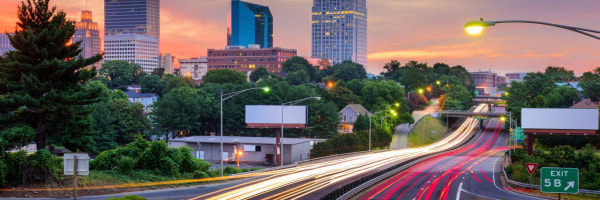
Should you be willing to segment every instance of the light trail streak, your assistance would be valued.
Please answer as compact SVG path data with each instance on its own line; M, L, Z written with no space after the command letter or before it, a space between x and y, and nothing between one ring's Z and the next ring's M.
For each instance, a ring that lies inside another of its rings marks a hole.
M265 198L268 199L292 199L301 198L310 193L324 188L336 183L347 180L358 175L371 172L391 164L447 150L459 146L468 140L473 134L479 121L468 117L465 122L458 127L456 131L437 142L423 147L404 149L367 154L317 163L302 165L291 168L273 171L268 178L264 178L254 182L231 187L214 192L209 194L198 196L192 199L246 199L253 198L273 192L278 192ZM475 108L475 112L482 112L487 110L487 105L482 104Z

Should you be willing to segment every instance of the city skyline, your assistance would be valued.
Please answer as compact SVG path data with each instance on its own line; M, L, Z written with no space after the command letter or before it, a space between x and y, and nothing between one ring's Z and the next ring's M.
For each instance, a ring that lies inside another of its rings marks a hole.
M393 59L399 60L403 64L411 60L427 62L430 66L437 62L442 62L452 66L460 64L470 71L491 70L500 74L515 72L543 71L547 66L558 66L573 70L577 75L600 66L600 61L595 59L600 53L599 41L573 32L546 26L526 24L502 24L486 29L482 35L474 37L466 34L463 28L465 22L482 17L487 20L534 20L598 30L597 20L600 15L595 8L600 7L600 2L590 1L579 1L537 0L524 2L515 0L498 2L490 1L483 2L474 0L455 2L436 0L412 1L398 1L370 0L366 4L369 11L368 24L368 45L367 52L369 64L368 71L377 74L383 70L383 65ZM226 43L225 35L230 1L181 1L161 2L161 36L160 44L162 53L171 53L178 58L185 58L205 56L208 48L222 49ZM248 2L269 6L272 13L277 17L274 23L274 46L297 49L300 56L311 56L311 14L312 0L290 0L283 2L271 0L252 0ZM21 0L7 0L0 3L0 31L13 32L17 20L16 10ZM76 21L81 11L87 9L85 1L52 0L50 3L67 12L67 17ZM103 1L88 1L87 7L94 15L94 20L98 23L104 36Z

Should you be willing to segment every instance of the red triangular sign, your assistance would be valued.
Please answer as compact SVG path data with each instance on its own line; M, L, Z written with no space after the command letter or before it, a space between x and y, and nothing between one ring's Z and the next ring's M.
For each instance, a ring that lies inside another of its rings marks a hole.
M538 164L539 163L525 163L526 168L529 174L532 175L536 168L537 168Z

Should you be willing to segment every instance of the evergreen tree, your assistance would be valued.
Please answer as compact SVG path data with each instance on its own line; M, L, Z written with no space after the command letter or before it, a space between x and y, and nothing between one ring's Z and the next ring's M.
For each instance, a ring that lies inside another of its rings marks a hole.
M56 7L49 7L49 0L29 0L18 6L18 21L14 36L8 36L11 44L17 51L8 51L5 57L0 57L0 130L22 123L35 128L35 139L38 149L45 149L47 144L62 145L71 150L89 150L93 148L92 132L90 126L89 109L85 109L84 106L98 101L99 90L81 87L80 85L96 75L95 68L84 68L102 59L100 54L87 59L78 56L80 52L80 42L69 43L75 31L74 21L67 20L65 11L56 11Z

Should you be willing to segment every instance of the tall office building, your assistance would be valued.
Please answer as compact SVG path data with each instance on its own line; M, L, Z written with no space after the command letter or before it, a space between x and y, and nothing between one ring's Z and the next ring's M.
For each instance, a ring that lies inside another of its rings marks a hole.
M105 36L104 41L105 57L104 61L113 60L123 60L139 64L145 72L149 73L159 66L159 51L160 15L160 0L104 0L105 24Z
M145 35L159 38L160 28L160 0L104 0L105 24L105 35L129 34L129 33Z
M262 48L269 48L273 47L273 18L269 9L267 6L258 5L238 0L231 0L231 37L228 32L228 42L227 46L242 46L247 47L252 44L258 44Z
M98 24L92 20L92 12L87 10L83 10L81 14L81 21L76 23L76 31L73 37L73 42L81 41L80 47L82 51L80 55L85 58L88 58L95 55L99 54L101 45L100 42L100 38L98 28Z
M5 33L0 33L0 56L4 56L8 51L12 51L16 50L10 43L10 41L7 34ZM13 34L14 33L10 33L11 37Z
M321 58L327 58L334 64L340 63L346 60L351 60L367 67L367 15L366 0L313 0L312 15L312 57Z

